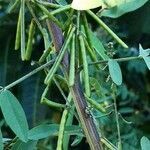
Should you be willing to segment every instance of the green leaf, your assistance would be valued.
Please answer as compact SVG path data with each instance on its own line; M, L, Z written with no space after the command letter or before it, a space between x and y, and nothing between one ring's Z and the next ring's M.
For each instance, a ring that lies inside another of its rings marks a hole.
M49 136L57 136L58 134L59 129L59 125L55 124L51 124L53 125L40 125L36 127L35 127L29 131L28 135L28 139L33 140L37 140L45 138Z
M32 150L36 149L36 147L37 141L29 141L26 143L25 143L20 140L18 140L13 146L11 149L12 150Z
M143 136L141 139L141 146L142 150L149 150L150 148L150 140L146 137Z
M148 57L143 57L144 60L149 70L150 70L150 56Z
M3 150L3 139L1 129L0 132L0 150Z
M37 140L41 139L46 138L49 136L58 136L59 129L59 125L57 124L44 124L46 125L42 124L44 125L40 125L36 127L35 127L28 132L28 139L33 140ZM65 129L65 134L70 135L78 135L82 136L83 135L81 131L81 128L78 126L73 125L71 126L66 126Z
M25 114L23 110L23 109L20 104L16 98L11 92L7 90L3 90L0 94L0 106L3 114L6 121L6 122L12 130L22 141L27 142L28 138L28 125Z
M113 81L116 85L121 85L122 83L122 73L119 65L118 62L112 59L109 59L108 63L110 75Z
M140 55L138 56L142 56L149 70L150 70L150 58L149 53L150 55L150 49L148 49L144 50L141 45L139 45Z
M106 17L115 18L120 17L122 15L126 13L131 12L141 7L147 2L149 1L147 0L137 0L139 1L135 0L131 0L125 1L120 2L120 0L116 0L119 1L115 3L117 4L113 7L109 9L104 9L106 10L102 11L101 15Z
M150 49L145 49L145 51L141 45L139 45L140 56L145 57L149 56L150 52Z

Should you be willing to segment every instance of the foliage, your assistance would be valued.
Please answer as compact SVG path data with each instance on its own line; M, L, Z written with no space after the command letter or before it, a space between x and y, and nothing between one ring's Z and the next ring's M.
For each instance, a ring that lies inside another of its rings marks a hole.
M145 150L149 148L149 140L145 136L150 137L149 124L149 96L150 90L148 69L150 68L150 56L149 43L147 39L136 40L140 34L149 37L149 33L150 29L147 25L148 15L142 16L143 22L139 21L139 16L148 12L150 3L148 0L138 1L132 0L124 1L112 0L108 2L108 0L94 1L88 1L91 3L85 3L85 0L79 2L84 4L83 6L85 11L80 11L79 5L72 7L79 10L74 10L70 6L71 1L57 0L52 3L47 1L31 0L13 0L12 2L0 0L0 40L3 41L0 46L1 50L0 61L0 82L1 86L0 95L0 105L2 113L0 125L2 133L0 131L0 149L32 149L81 149L85 144L92 149L101 149L97 146L96 141L105 149L120 150L129 149L133 150L140 149ZM137 16L136 24L142 26L141 30L136 30L130 18ZM96 7L102 6L102 9L88 10L96 6L94 2L99 3ZM86 137L88 144L84 140ZM113 20L109 18L118 18ZM131 45L129 49L127 45ZM111 27L115 32L110 29Z
M142 150L144 150L149 149L150 145L150 141L147 139L149 138L143 137L141 139L141 144Z
M114 3L111 4L111 8L107 10L104 10L101 15L107 17L115 18L119 17L124 14L130 12L131 12L139 8L145 4L145 3L149 1L147 0L139 0L138 2L135 0L119 1L120 0L116 0L118 1L114 0ZM109 6L109 1L108 4Z

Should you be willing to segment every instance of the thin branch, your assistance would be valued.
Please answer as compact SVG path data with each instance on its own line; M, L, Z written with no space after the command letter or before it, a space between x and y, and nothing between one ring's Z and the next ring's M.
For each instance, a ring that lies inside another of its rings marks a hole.
M114 109L116 121L117 128L118 136L118 148L119 150L122 149L122 144L121 137L120 128L119 119L117 107L116 97L116 93L114 88L116 87L113 87L112 90L112 97L114 101Z
M66 11L70 9L71 8L70 5L66 5L66 6L61 7L55 10L50 12L52 14L50 15L55 15ZM49 16L45 15L41 17L40 20L43 20L49 18L47 17Z
M29 73L22 77L10 84L3 88L6 89L7 89L7 90L13 87L27 79L33 75L37 73L47 67L53 64L54 62L54 60L50 61L35 69Z
M140 56L136 56L134 57L127 57L114 59L115 61L120 62L125 62L135 60L139 60L144 58ZM99 61L88 63L89 66L99 64L104 64L108 63L109 60L103 60ZM83 65L81 65L78 69L78 71L82 70L83 69Z

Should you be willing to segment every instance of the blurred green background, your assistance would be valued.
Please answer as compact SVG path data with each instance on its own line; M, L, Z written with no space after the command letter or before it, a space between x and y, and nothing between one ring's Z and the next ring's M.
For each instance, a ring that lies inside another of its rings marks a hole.
M124 149L133 150L139 149L140 138L144 135L150 138L150 73L145 64L142 60L136 60L128 62L121 63L122 72L124 81L122 86L118 87L118 91L117 102L118 109L121 115L120 119L121 133L123 144ZM44 47L43 40L38 32L34 42L32 60L23 62L22 63L20 56L20 51L15 51L14 49L15 37L17 24L18 12L17 8L13 13L9 14L6 12L10 1L4 0L0 0L0 86L5 86L26 74L35 68L36 66L31 66L31 61L37 61L43 51ZM111 29L125 41L130 48L126 50L114 43L114 49L115 53L114 58L132 56L138 56L139 52L139 43L145 48L150 48L150 1L143 6L137 10L126 14L116 19L112 19L104 17L101 17ZM41 123L42 122L53 122L58 123L60 120L61 112L57 110L52 110L47 107L39 104L40 98L45 86L43 83L44 77L44 73L40 72L26 80L20 84L12 88L11 90L14 94L21 102L26 114L29 125L32 127ZM101 126L105 132L106 137L111 141L116 142L114 139L116 139L117 133L115 119L113 121L114 114L110 114L108 117L104 117L99 119ZM92 30L96 32L96 33L103 43L106 48L109 42L113 42L111 38L100 28L96 24L94 21L89 18L91 24ZM59 102L63 103L63 99L57 88L53 85L49 96ZM13 137L13 133L6 127L8 126L3 126L2 130L4 137ZM77 147L71 149L82 149L83 146L85 146L86 141L82 141ZM106 87L101 90L107 95L109 95L110 89ZM27 12L26 19L26 27L28 27L30 19ZM92 73L96 73L93 69L90 69ZM104 79L105 77L105 73L101 73ZM1 118L1 124L3 124L3 120Z

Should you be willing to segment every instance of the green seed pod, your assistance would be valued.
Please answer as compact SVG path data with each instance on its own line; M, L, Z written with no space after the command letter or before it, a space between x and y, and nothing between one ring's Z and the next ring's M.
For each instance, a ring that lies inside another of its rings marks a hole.
M63 148L63 143L65 136L64 131L65 133L65 128L67 121L68 116L69 114L69 110L67 109L66 108L63 112L60 124L59 132L58 137L57 146L56 150L62 150ZM72 98L71 94L69 92L68 98L67 96L68 102L71 102Z
M18 50L20 47L21 40L20 42L21 36L21 8L19 14L18 19L17 28L16 35L15 46L15 50Z
M52 101L44 97L42 97L41 102L41 103L46 105L52 108L57 108L61 109L67 107L63 104L60 104Z
M26 60L29 60L31 56L32 52L32 48L33 42L32 44L33 40L33 39L35 31L35 23L33 19L32 19L30 24L29 29L28 39L26 51Z
M88 23L85 12L83 15L83 20L84 28L87 39L88 45L89 43L90 48L93 48L91 39L90 34L90 32Z
M65 109L63 112L60 124L59 133L58 137L57 146L56 150L62 150L63 148L63 142L65 127L66 121L68 114L68 109Z
M47 75L45 81L44 82L45 84L49 84L51 82L51 78L52 79L60 64L61 60L62 60L66 50L67 49L71 39L75 30L75 27L73 27L70 32L66 39L66 40L61 50L60 51L60 52L55 61L55 62Z
M90 90L89 77L88 64L86 56L86 51L83 37L81 36L83 35L79 35L79 38L81 51L83 63L84 78L85 90L85 92L88 97L90 97L90 92L91 94Z
M21 11L21 20L20 18L21 22L21 58L24 62L25 58L25 0L21 0L21 9L20 7Z
M108 32L116 41L117 42L123 47L126 48L128 48L128 46L114 33L102 20L91 11L90 10L86 10L87 13L99 24L102 28L106 30L106 32Z
M75 35L73 35L71 47L71 51L70 54L71 52L70 57L70 64L69 77L69 86L73 86L74 85L75 75Z

